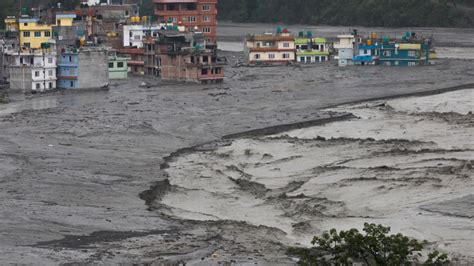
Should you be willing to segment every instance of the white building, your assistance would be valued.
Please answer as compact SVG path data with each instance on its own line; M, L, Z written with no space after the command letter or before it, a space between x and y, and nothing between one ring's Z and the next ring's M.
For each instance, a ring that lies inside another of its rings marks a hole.
M21 90L25 92L42 92L56 89L56 83L57 79L56 72L57 65L56 60L56 49L53 47L49 49L40 49L9 53L11 64L9 67L9 74L10 88L14 90Z
M123 28L123 46L126 47L130 47L143 48L143 38L147 36L154 36L154 37L158 36L158 32L161 28L161 26L155 25L125 25Z
M351 34L349 35L339 35L337 36L338 40L338 42L334 44L334 49L336 49L338 55L334 58L338 60L338 65L340 66L344 66L353 65L354 48L356 40L356 36Z

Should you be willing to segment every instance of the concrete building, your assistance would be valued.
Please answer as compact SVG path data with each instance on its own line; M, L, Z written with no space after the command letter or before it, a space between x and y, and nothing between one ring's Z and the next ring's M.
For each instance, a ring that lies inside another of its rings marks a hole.
M287 64L295 61L295 45L294 36L286 30L280 31L278 29L276 34L269 33L262 35L252 35L247 37L244 47L244 57L249 64Z
M43 49L33 49L23 50L19 52L15 51L9 54L10 61L9 64L9 76L10 88L13 90L20 90L26 92L42 92L56 89L57 85L56 66L57 68L56 59L56 48L53 46Z
M109 79L113 80L126 79L128 78L128 74L129 70L128 65L129 58L118 56L114 52L114 54L109 55L108 59Z
M143 40L146 36L150 36L154 37L158 36L158 32L162 27L158 25L147 25L139 24L137 25L125 25L123 28L123 47L128 47L143 48Z
M217 0L154 0L155 6L155 13L160 23L175 23L176 25L183 26L189 31L193 30L203 33L208 43L216 43L217 31Z
M372 39L368 39L361 43L356 43L355 46L355 50L353 58L353 61L354 65L378 65L380 60L380 53L381 45L377 42L376 38Z
M216 83L223 82L224 78L224 67L226 64L226 59L217 57L217 47L214 45L207 45L205 36L200 33L183 33L175 31L164 31L159 33L159 38L146 42L145 49L146 58L145 56L146 73L149 75L158 75L164 80L170 80L201 83Z
M83 89L107 87L109 83L108 54L107 49L99 47L85 47L78 49L74 49L61 52L58 57L58 88L67 89Z
M43 23L37 18L20 18L19 21L20 45L25 48L40 49L42 44L48 42L52 37L52 25Z
M339 35L337 36L338 40L338 42L334 44L334 48L337 52L337 56L334 58L338 60L338 65L341 66L347 66L354 65L353 59L354 55L354 50L356 42L356 34L350 34L346 35Z
M380 54L380 64L387 66L409 66L428 65L429 63L430 45L426 43L385 43L381 45Z
M313 38L311 32L307 32L309 33L305 36L300 32L299 37L295 38L296 58L296 62L306 64L315 63L329 61L330 52L329 51L329 46L325 38Z
M145 51L144 49L132 48L122 48L117 50L116 51L118 56L124 57L128 57L130 59L128 62L129 72L130 72L137 75L144 75L145 73Z

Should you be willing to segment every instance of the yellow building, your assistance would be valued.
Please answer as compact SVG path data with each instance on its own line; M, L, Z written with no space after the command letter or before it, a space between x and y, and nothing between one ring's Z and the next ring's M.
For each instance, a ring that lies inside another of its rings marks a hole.
M252 35L247 37L244 47L244 52L247 63L252 64L286 64L295 61L295 40L294 36L285 30L276 34Z
M48 43L52 36L52 25L44 24L40 23L38 18L20 18L19 23L20 45L23 47L35 49L40 49L42 43Z
M57 13L56 16L56 25L54 26L64 26L68 27L69 26L73 26L73 21L76 17L76 14L74 13Z

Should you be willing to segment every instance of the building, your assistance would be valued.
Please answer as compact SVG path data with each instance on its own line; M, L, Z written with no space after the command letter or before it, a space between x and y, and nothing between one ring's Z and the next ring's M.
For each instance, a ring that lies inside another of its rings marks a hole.
M306 36L304 36L303 32L300 32L299 37L295 38L296 58L296 62L306 64L315 63L329 61L330 52L329 51L329 46L325 38L313 38L311 32L308 32Z
M429 64L429 60L430 48L429 44L419 43L384 43L381 48L380 64L387 66L412 66L425 65Z
M56 66L57 68L56 59L56 49L54 43L48 45L44 44L42 49L30 49L18 51L14 51L8 54L9 60L9 65L8 69L10 86L11 90L20 90L26 92L42 92L56 89L57 85Z
M192 33L190 32L184 33L176 31L161 31L157 39L147 41L145 47L145 59L146 73L149 75L158 75L164 80L182 81L187 82L204 83L219 83L224 81L224 67L226 64L226 59L217 57L217 47L213 44L207 45L205 36L201 33Z
M52 36L52 25L43 23L37 18L23 18L23 17L19 19L20 46L27 48L36 49L40 49L43 43L48 43Z
M341 66L347 66L354 65L353 59L354 55L354 50L356 42L356 34L350 34L348 35L339 35L337 36L338 42L334 43L334 48L337 52L337 56L334 58L338 60L338 65Z
M57 84L58 88L67 89L83 89L107 87L109 83L108 53L107 49L99 47L85 47L78 49L72 49L61 52L58 57L58 68L57 70L58 80Z
M217 39L217 0L154 0L155 6L155 13L160 23L175 23L176 25L183 26L189 31L193 30L203 33L208 43L216 43Z
M354 65L378 65L380 60L380 52L381 46L378 42L376 35L372 34L372 38L365 41L361 43L357 43L354 45L355 49L354 53L353 60Z
M128 74L129 70L128 65L129 58L119 56L116 54L111 54L113 55L109 55L108 59L109 79L113 80L124 79L128 79Z
M248 64L287 64L295 61L295 37L286 30L277 30L276 34L269 33L262 35L251 35L246 38L244 49L244 56Z
M158 36L158 32L162 27L158 25L147 25L139 24L137 25L125 25L123 28L123 47L128 47L143 48L143 40L146 36L150 36L154 37Z
M130 72L137 75L144 75L145 73L145 51L144 49L132 48L122 48L117 50L116 51L117 55L123 57L127 57L131 60L128 61L129 72Z

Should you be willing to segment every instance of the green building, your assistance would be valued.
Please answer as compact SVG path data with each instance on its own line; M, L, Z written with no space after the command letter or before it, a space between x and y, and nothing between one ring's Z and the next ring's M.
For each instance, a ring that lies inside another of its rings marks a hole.
M324 38L313 38L311 31L305 36L300 32L299 37L295 38L296 56L296 61L303 64L317 63L322 62L329 61L330 56L329 49L328 41Z
M127 79L128 77L128 61L131 59L124 57L119 57L115 55L111 55L113 56L109 56L108 65L109 63L109 79L116 79L114 80L121 79Z

